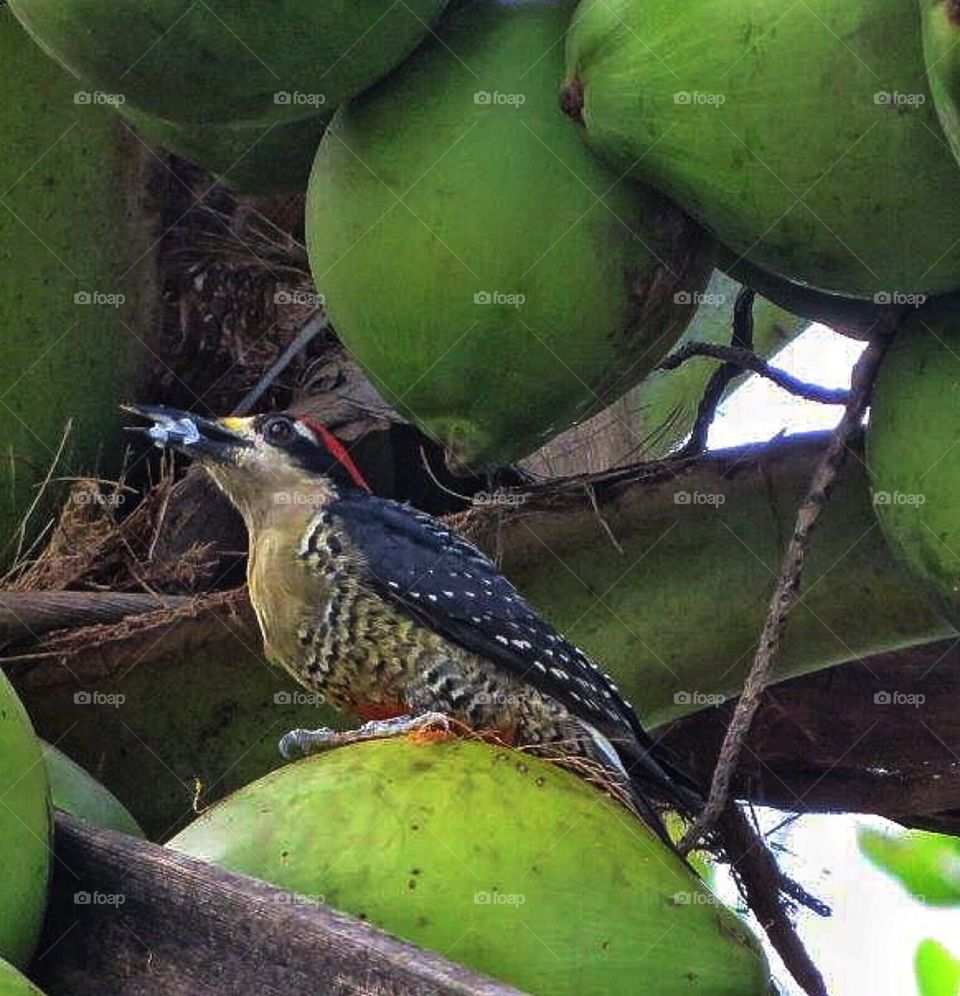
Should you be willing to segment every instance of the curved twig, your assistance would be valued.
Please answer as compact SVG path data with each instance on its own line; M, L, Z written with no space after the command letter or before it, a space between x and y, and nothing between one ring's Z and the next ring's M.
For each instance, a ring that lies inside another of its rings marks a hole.
M852 399L849 390L828 388L803 381L780 369L772 366L750 349L704 342L691 342L669 356L659 365L658 370L672 370L694 357L706 357L719 360L735 368L756 373L791 394L809 401L832 405L845 405Z
M740 365L724 361L710 376L699 403L695 420L689 439L681 450L679 455L698 456L706 452L709 430L715 419L717 410L729 385L740 373ZM731 346L719 347L723 350L752 353L754 330L753 307L756 295L749 287L742 287L736 297L733 313ZM665 370L674 369L693 355L706 355L699 349L712 344L693 342L662 362L660 368ZM698 352L689 354L690 348L696 348Z

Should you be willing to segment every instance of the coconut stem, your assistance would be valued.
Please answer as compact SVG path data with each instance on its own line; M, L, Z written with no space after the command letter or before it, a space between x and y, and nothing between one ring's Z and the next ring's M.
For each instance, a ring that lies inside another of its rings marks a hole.
M585 88L583 82L578 76L574 75L564 82L560 96L560 109L579 125L584 125L583 112Z

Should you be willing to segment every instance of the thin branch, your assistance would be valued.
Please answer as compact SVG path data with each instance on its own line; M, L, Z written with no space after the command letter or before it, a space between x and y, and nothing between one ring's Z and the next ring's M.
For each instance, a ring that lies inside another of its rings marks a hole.
M898 325L899 319L882 320L853 371L849 397L842 417L816 469L807 494L798 511L794 531L783 560L754 660L720 749L707 802L677 849L685 855L716 827L723 841L725 850L732 859L737 883L790 972L808 994L819 996L826 993L825 984L788 917L782 897L787 896L811 907L813 898L780 873L776 861L760 835L749 824L730 795L730 786L743 746L779 654L780 644L788 614L798 598L809 540L846 459L848 448L859 433L877 372Z
M738 887L789 971L806 992L812 996L827 996L827 990L823 979L781 905L780 894L785 891L820 913L824 906L782 873L774 857L743 812L735 803L730 803L720 816L719 823L723 836L725 854L731 860L731 870Z
M780 369L772 366L765 360L749 349L704 342L691 342L669 356L657 368L665 371L675 369L685 362L696 357L705 357L721 360L739 372L744 370L756 373L791 394L809 401L832 405L846 405L850 399L850 391L843 389L832 389L803 381Z
M234 413L240 415L247 414L267 391L295 357L319 334L327 328L327 319L318 312L305 324L294 339L256 385L249 391L236 407Z
M4 580L14 574L32 550L37 547L40 537L35 539L29 550L24 552L24 544L26 540L29 523L34 513L41 502L53 478L54 472L64 452L68 440L72 431L72 419L68 419L66 423L56 450L44 476L30 504L22 516L15 532L16 544L11 559L14 565L7 574L0 580Z
M424 446L420 444L419 449L422 465L431 481L439 490L469 505L473 502L473 495L462 494L453 490L442 483L436 475L430 462Z
M707 803L697 820L681 842L681 851L689 851L715 822L726 807L731 778L737 765L742 745L751 725L779 652L781 639L788 614L797 601L809 540L845 460L849 444L860 430L877 372L897 327L898 318L881 320L852 374L850 398L843 415L815 472L807 495L798 511L793 535L787 548L753 663L721 747Z
M715 418L717 409L729 385L741 372L741 366L725 361L710 377L699 404L696 418L689 441L679 452L683 455L700 455L706 451L709 430ZM743 287L738 293L734 307L731 346L722 348L752 355L754 326L753 315L753 306L756 294L751 288ZM688 349L710 344L691 343L663 362L659 369L670 370L684 362L683 355Z
M621 556L625 554L624 548L616 538L606 518L602 513L598 504L595 491L588 483L585 490L597 519L608 538L615 549Z

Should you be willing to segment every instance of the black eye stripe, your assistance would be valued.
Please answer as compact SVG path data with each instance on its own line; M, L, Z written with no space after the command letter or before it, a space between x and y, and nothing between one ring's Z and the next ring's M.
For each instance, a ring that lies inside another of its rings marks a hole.
M254 430L265 448L271 449L286 462L307 474L322 476L336 476L341 484L356 486L356 479L338 463L336 455L332 454L325 441L309 422L286 412L274 412L255 416Z

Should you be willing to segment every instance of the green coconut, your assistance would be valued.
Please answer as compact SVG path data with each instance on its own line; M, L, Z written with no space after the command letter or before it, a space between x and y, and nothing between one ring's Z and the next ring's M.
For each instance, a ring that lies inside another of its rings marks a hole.
M960 48L960 3L956 0L920 0L923 36L923 47L928 76L929 85L943 130L956 159L960 163Z
M119 108L120 112L149 143L174 153L197 164L215 175L219 182L240 194L259 195L287 191L305 191L318 144L325 129L328 116L322 113L285 121L260 123L202 124L167 121L125 105Z
M929 301L950 302L960 306L960 296L955 293L931 298L915 295L886 295L873 299L859 298L817 290L773 274L741 258L723 247L718 247L717 266L741 283L754 289L776 305L811 322L822 323L838 333L861 340L867 339L881 319L888 318L891 311L901 314L906 306L918 306Z
M0 957L0 996L44 996L43 992L8 962Z
M817 0L786 6L778 0L712 1L681 5L669 0L583 0L568 36L568 80L564 92L565 107L581 123L590 146L620 168L668 193L734 252L778 275L827 291L857 296L942 293L960 287L960 173L944 142L926 80L917 7L903 0L840 3L835 0Z
M867 454L874 506L890 544L925 591L955 625L960 624L960 447L956 446L960 433L960 318L949 314L911 321L900 331L883 364L875 387L867 440Z
M3 151L0 160L0 411L4 426L0 455L0 572L37 528L46 525L60 479L99 473L108 476L116 473L122 452L121 421L117 403L133 391L157 301L156 260L157 220L145 193L147 161L154 158L124 129L110 108L75 102L78 82L40 52L5 7L0 7L0 64L5 78L0 117ZM37 498L47 514L35 514L22 536L18 528ZM50 470L53 476L41 495L40 488Z
M234 793L169 842L175 849L282 886L303 901L324 902L477 970L533 993L570 994L757 994L767 993L768 975L761 949L743 922L714 898L684 863L626 810L574 775L524 754L465 739L426 744L399 739L351 746L287 766Z
M944 312L960 310L960 291L933 296L895 292L879 294L872 299L860 298L823 291L780 277L749 262L722 246L718 246L717 266L740 283L750 287L776 306L812 322L822 323L838 333L859 340L868 339L880 321L888 321L894 316L898 317L910 309L923 307L930 311Z
M301 117L314 108L333 108L387 73L419 43L442 10L447 0L286 0L281 4L264 4L227 0L187 3L182 0L154 0L149 4L95 0L10 0L11 9L44 48L98 93L123 96L127 103L167 120L212 122L281 120Z
M52 846L49 781L40 746L26 712L7 678L0 671L0 956L20 967L26 966L32 956L39 933L45 906L51 863Z
M642 379L682 334L709 273L712 251L699 228L664 199L622 178L594 158L559 109L556 96L562 76L562 41L572 6L563 2L480 0L451 12L438 29L439 38L420 48L395 74L337 114L320 146L308 193L306 223L311 268L338 332L375 383L401 412L441 439L461 462L476 467L515 460L612 400Z
M98 825L106 827L134 836L143 837L144 833L134 818L118 799L83 768L51 744L41 743L43 754L49 777L53 807Z

